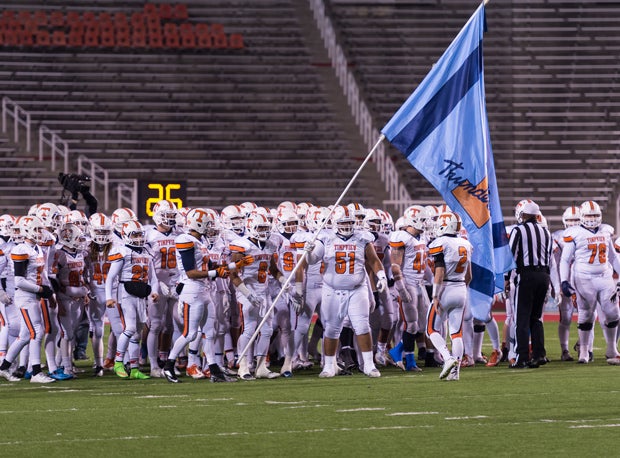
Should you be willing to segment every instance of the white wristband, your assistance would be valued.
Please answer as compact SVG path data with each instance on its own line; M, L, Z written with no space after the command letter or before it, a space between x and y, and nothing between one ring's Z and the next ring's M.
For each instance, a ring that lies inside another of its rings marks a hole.
M208 273L208 277L211 278L215 278L217 275L217 271L215 270L209 270Z
M238 291L246 297L250 296L251 293L250 292L244 283L240 283L239 285L235 286L236 290Z
M380 279L387 280L387 278L384 270L381 270L376 273L377 278Z
M228 267L228 269L232 271L232 270L236 270L237 266L236 268L236 263L234 262L230 262L227 267Z

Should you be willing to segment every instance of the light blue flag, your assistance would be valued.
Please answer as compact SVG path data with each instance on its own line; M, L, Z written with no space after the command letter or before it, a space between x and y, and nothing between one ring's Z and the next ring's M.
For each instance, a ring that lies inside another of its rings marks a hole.
M504 290L503 274L515 266L509 247L501 210L495 175L485 102L482 40L485 27L485 11L482 3L423 81L382 130L386 138L405 155L411 164L438 190L450 208L460 216L473 246L472 263L473 278L470 284L470 303L474 318L487 320L494 294Z

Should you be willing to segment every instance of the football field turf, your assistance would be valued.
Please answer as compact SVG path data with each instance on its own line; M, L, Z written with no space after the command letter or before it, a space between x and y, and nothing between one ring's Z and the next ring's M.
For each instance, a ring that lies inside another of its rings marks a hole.
M170 384L163 379L123 380L108 372L101 378L91 378L89 360L78 365L88 370L76 380L41 386L22 381L16 383L0 382L0 455L9 457L164 456L375 456L620 456L617 435L620 428L620 368L606 365L600 327L596 327L595 362L585 365L560 361L556 323L546 323L546 347L552 362L538 369L508 370L506 362L495 368L480 366L462 369L460 382L439 381L439 368L424 369L420 374L404 373L394 367L382 369L382 378L372 380L359 373L327 379L318 379L318 369L296 373L294 378L218 384L182 377L183 384ZM571 346L576 339L576 328L571 331Z

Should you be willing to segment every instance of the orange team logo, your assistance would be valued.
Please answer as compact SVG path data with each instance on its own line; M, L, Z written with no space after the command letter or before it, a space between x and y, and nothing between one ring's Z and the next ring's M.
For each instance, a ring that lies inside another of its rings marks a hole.
M457 175L457 171L464 169L463 163L459 163L449 160L444 160L448 165L438 173L444 175L449 182L458 185L451 192L477 227L479 228L485 225L490 219L490 212L488 206L489 199L488 182L486 175L477 185L472 184L468 179Z

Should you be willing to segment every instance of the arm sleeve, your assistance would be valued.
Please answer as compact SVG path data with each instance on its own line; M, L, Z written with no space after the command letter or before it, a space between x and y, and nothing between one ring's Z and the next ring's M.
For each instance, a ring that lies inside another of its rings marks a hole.
M566 242L563 248L560 263L560 281L569 281L570 266L570 262L573 257L574 253L575 247L574 243L570 242Z
M185 250L179 251L181 258L183 269L187 272L195 269L196 267L194 254L195 250L194 248Z
M18 262L14 262L15 282L15 286L21 290L33 293L38 293L41 287L35 283L26 279L26 274L28 261L20 261Z
M113 290L114 281L121 271L123 264L124 263L120 261L116 261L111 263L110 268L107 275L105 285L105 293L106 301L111 299L115 299L112 294Z

